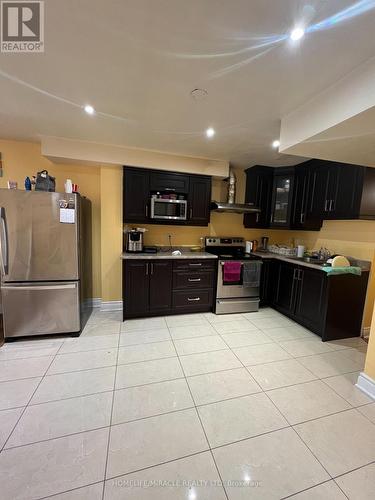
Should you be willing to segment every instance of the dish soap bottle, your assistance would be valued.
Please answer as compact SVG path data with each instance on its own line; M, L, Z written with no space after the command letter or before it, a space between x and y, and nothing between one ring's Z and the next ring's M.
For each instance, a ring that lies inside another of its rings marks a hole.
M26 191L30 191L32 190L32 186L31 181L29 177L26 177L25 182L25 189Z

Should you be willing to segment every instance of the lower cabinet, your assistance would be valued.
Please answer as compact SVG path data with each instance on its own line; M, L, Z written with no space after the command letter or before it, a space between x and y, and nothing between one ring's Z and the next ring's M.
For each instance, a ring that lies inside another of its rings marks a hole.
M211 260L183 259L179 260L157 259L124 259L123 264L123 319L127 318L195 312L207 312L212 310L214 300L216 277L216 260Z
M274 265L272 269L275 291L274 297L268 303L279 311L322 337L323 341L359 336L361 332L362 319L365 301L368 278L368 272L363 272L360 277L350 274L328 276L324 271L300 265L296 265L274 259ZM269 283L272 278L268 277Z

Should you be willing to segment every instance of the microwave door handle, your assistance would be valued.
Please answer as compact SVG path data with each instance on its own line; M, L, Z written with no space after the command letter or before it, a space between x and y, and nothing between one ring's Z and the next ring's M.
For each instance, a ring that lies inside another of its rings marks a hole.
M9 270L9 256L8 237L6 221L5 212L5 208L1 206L0 211L0 221L1 225L0 232L1 230L0 237L0 262L1 268L3 275L7 275Z

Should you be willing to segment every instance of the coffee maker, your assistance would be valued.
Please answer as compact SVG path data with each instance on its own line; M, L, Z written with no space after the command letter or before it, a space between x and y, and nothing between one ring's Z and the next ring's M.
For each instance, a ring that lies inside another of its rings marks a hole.
M133 228L125 232L125 248L126 252L131 253L139 253L143 252L143 242L144 232L138 228Z

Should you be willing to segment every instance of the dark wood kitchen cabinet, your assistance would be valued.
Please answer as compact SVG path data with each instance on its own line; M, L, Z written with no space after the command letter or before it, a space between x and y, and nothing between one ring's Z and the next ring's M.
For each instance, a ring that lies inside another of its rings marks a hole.
M164 260L156 260L150 262L149 273L150 282L149 289L149 311L152 313L158 313L162 314L163 312L167 313L171 307L172 274L172 262Z
M132 223L207 226L210 220L211 184L211 177L202 175L190 175L173 172L167 172L155 170L132 167L124 167L123 172L123 223ZM151 218L150 202L152 194L158 193L165 194L174 194L182 197L187 200L188 205L187 220L169 220L155 219Z
M296 266L287 262L277 261L276 267L276 290L273 304L276 306L279 311L287 315L293 315L295 306L295 279Z
M244 214L244 226L247 228L268 228L270 225L270 214L272 197L273 179L273 168L259 165L250 168L246 170L246 180L245 203L250 203L257 207L262 211L259 213Z
M262 307L268 305L273 304L274 300L275 292L275 277L276 273L275 271L276 261L273 259L263 259L262 264L261 270L260 289L260 306Z
M150 176L150 191L155 192L173 193L180 194L187 194L189 191L189 176L184 174L164 172L155 171L151 171Z
M274 277L275 294L271 304L274 308L320 336L325 341L359 336L361 332L362 319L365 301L368 278L368 272L364 271L361 276L349 274L328 276L324 271L318 268L316 269L275 259L275 265L273 269Z
M286 228L290 227L291 221L292 206L294 190L294 168L283 168L285 167L275 169L274 173L273 182L270 227L282 227Z
M147 260L129 259L123 267L124 308L123 313L124 317L134 317L153 314L162 314L166 313L171 309L172 277L172 262L168 260Z
M211 177L207 176L190 176L189 183L189 190L188 201L189 205L188 210L188 222L190 225L201 226L199 225L207 226L210 220L211 185Z
M123 319L131 318L194 312L208 312L212 310L216 286L216 270L217 264L216 260L206 259L202 260L198 259L137 259L124 259L123 264Z
M246 170L246 189L245 202L253 203L261 209L261 214L245 214L244 219L244 226L250 228L266 228L270 227L275 229L320 230L323 220L375 219L375 169L373 168L316 159L312 159L293 167L280 167L276 168L261 166L252 167Z
M312 170L302 165L295 168L294 185L294 193L290 229L305 230L320 230L323 222L321 215L314 216L311 212L311 205L313 200L314 174Z
M148 219L149 213L149 196L150 191L149 184L149 175L146 175L142 169L128 167L123 170L123 222L139 222L143 223Z
M367 167L313 159L304 163L303 166L309 170L311 177L311 182L309 208L306 216L315 219L328 220L375 219L375 169ZM299 169L298 165L295 170Z
M295 265L285 262L280 261L278 264L276 290L274 305L279 311L313 331L317 333L321 333L324 318L326 302L325 297L327 282L328 278L324 271L314 269Z

